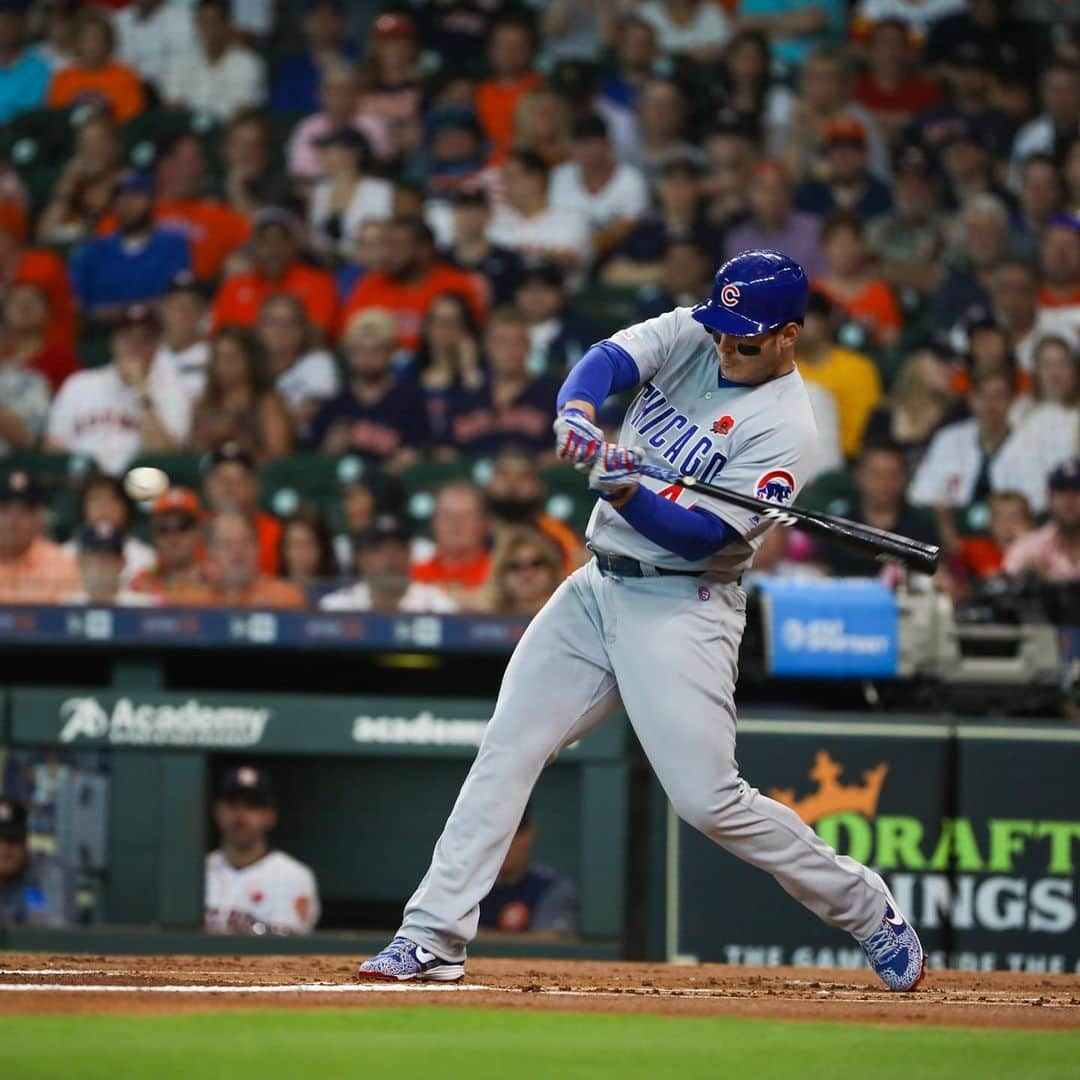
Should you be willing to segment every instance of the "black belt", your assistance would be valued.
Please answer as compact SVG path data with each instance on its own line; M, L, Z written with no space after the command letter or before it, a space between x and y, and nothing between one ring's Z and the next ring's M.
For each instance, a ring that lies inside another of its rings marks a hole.
M590 549L594 555L601 573L622 577L640 578L658 576L687 576L698 577L707 571L704 570L680 570L663 568L644 564L635 559Z

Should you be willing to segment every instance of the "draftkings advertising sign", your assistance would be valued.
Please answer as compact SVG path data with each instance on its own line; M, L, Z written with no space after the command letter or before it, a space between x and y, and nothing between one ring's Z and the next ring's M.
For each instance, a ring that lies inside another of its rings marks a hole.
M1076 887L1080 853L1080 803L1074 778L1080 774L1080 740L1025 737L1025 728L880 723L880 733L866 724L823 724L757 721L739 736L739 758L745 778L764 793L789 806L835 849L878 870L886 879L901 908L917 926L933 966L1059 972L1080 972L1080 890ZM679 951L706 959L745 963L862 966L862 951L849 936L826 926L787 896L771 878L725 854L684 825L679 830Z

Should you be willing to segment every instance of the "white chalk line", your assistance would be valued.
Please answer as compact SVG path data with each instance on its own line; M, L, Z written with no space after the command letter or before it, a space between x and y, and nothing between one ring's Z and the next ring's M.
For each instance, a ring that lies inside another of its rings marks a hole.
M91 993L244 994L351 994L487 992L512 995L531 994L542 996L581 998L673 998L701 996L718 1002L755 1001L814 1002L832 1004L902 1005L916 1003L931 1005L963 1005L975 1007L1035 1007L1053 1009L1079 1009L1079 1005L1068 1001L1054 1001L1043 998L1019 999L987 998L985 991L945 991L948 997L894 994L865 997L862 992L821 990L817 995L782 995L754 996L750 993L724 993L708 988L637 988L619 991L538 987L531 989L471 983L449 984L405 982L401 983L320 983L240 985L226 984L119 985L115 984L0 983L0 993ZM35 972L32 968L16 971L0 971L0 975L65 974L54 969ZM959 995L981 995L973 1000ZM67 974L88 974L84 971Z

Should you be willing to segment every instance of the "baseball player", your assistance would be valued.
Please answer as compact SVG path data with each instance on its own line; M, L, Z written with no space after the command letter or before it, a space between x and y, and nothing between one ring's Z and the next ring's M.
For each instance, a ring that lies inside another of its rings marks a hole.
M794 356L809 289L801 266L775 250L745 251L719 267L709 301L634 325L593 346L569 374L561 390L555 429L557 454L589 474L589 488L599 496L586 533L594 559L569 577L530 624L509 661L492 720L422 881L408 902L397 938L359 968L360 979L457 981L464 975L466 947L477 931L478 905L493 884L540 771L562 750L622 707L678 815L727 850L772 874L783 888L826 922L852 934L890 990L911 990L923 975L922 945L879 875L829 847L791 810L759 793L739 776L735 755L736 721L733 698L739 645L745 622L745 595L738 583L769 525L752 512L642 475L637 467L645 461L786 506L799 491L816 438L813 416ZM608 394L640 385L623 423L618 445L608 444L593 419Z

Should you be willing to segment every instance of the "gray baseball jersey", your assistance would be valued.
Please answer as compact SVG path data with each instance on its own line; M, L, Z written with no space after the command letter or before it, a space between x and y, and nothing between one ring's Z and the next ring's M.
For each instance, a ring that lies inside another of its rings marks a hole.
M880 925L888 893L879 875L828 847L791 809L763 795L740 777L735 756L736 725L734 693L746 598L736 581L767 527L752 514L687 490L679 502L703 505L733 526L742 537L699 564L690 564L643 538L603 501L593 512L588 534L594 547L673 569L701 568L701 575L623 577L602 573L595 559L569 576L531 622L509 661L486 735L433 854L430 869L407 904L400 933L446 961L460 962L477 929L479 904L493 886L533 787L546 763L622 707L677 813L725 849L772 874L784 889L825 921L862 939ZM683 308L618 333L612 338L635 358L643 383L622 428L622 442L645 448L649 461L784 504L793 498L805 474L816 429L798 371L752 388L723 382L712 340Z
M643 386L627 411L619 437L620 445L642 449L648 463L784 505L790 503L811 470L818 435L809 399L798 370L756 386L737 385L721 378L712 337L691 316L689 308L679 308L614 334L611 339L635 360ZM690 563L644 537L603 500L598 500L588 525L587 538L594 549L629 556L653 565L675 569L698 568L715 572L717 581L735 581L748 566L769 525L750 511L649 478L640 482L687 507L701 506L728 522L741 536L707 559Z

